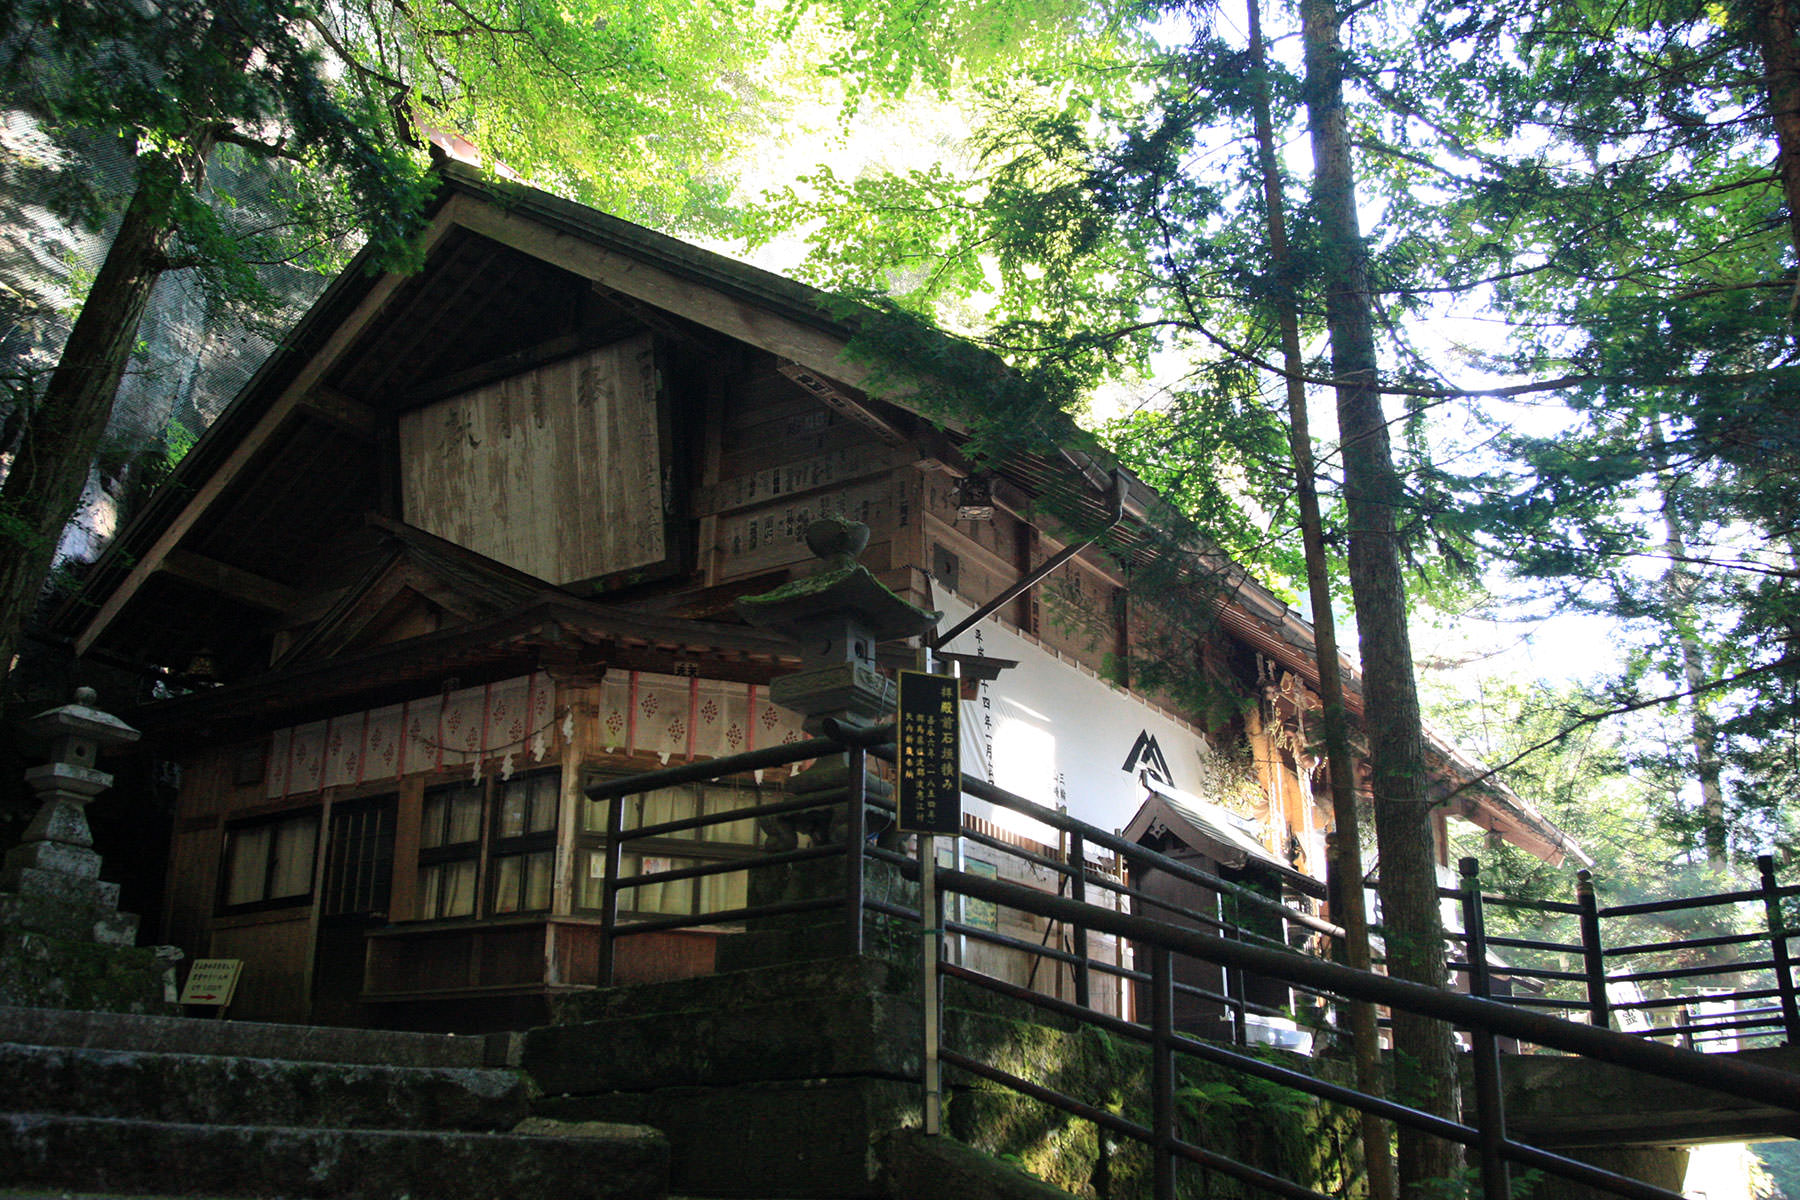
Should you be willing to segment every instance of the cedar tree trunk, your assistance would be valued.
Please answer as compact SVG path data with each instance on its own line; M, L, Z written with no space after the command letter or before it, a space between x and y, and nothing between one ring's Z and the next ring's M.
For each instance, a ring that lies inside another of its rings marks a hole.
M1370 942L1365 907L1354 762L1350 744L1311 440L1296 301L1292 293L1293 264L1286 233L1284 196L1276 155L1258 0L1247 0L1255 131L1264 198L1274 296L1283 360L1291 456L1293 460L1321 700L1324 746L1332 796L1336 849L1330 868L1338 880L1338 909L1330 915L1345 928L1344 962L1355 970L1371 970ZM1372 1003L1348 1005L1357 1085L1365 1094L1382 1095L1386 1090L1381 1077L1376 1013ZM1372 1200L1395 1200L1396 1192L1386 1121L1363 1112L1359 1125Z
M1800 32L1791 0L1756 0L1750 7L1752 30L1763 62L1767 100L1777 148L1777 168L1787 208L1791 237L1796 253L1800 255Z
M1681 655L1684 688L1689 692L1684 701L1690 720L1690 736L1695 756L1695 774L1701 790L1701 839L1710 865L1721 868L1727 864L1729 840L1716 726L1701 690L1707 681L1702 649L1694 628L1694 595L1697 582L1686 561L1685 520L1678 502L1679 481L1671 471L1661 415L1652 413L1649 422L1649 438L1665 529L1665 547L1670 565L1664 577L1664 588Z
M1393 463L1380 390L1366 252L1358 228L1347 119L1343 104L1339 16L1333 0L1302 0L1306 100L1314 163L1313 197L1324 248L1327 320L1336 388L1349 536L1348 563L1359 633L1366 727L1370 743L1386 956L1390 975L1435 987L1446 984L1446 958L1438 895L1431 803L1427 797L1424 746L1412 663L1396 514L1405 498ZM1457 1100L1450 1028L1440 1023L1396 1012L1394 1022L1396 1099L1441 1115L1455 1116ZM1430 1182L1453 1179L1461 1168L1457 1147L1401 1126L1398 1141L1399 1184L1409 1199L1435 1194Z
M167 265L165 253L176 226L175 206L184 191L191 193L202 180L213 137L209 131L198 134L172 155L140 158L134 193L42 395L33 402L18 450L0 490L0 689L4 688L25 624L31 619L51 567L62 530L74 514L108 421L152 289Z

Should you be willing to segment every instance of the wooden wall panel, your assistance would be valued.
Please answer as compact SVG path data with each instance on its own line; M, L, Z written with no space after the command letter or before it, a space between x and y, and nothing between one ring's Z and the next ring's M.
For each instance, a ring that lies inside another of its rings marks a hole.
M896 566L890 548L897 533L912 523L917 503L913 450L887 446L862 425L823 405L765 363L734 383L720 449L717 482L701 491L699 511L709 517L708 578L716 583L783 568L807 569L813 558L801 540L807 523L823 515L841 515L871 526L871 545L862 562L878 572Z
M663 562L669 554L664 525L666 464L660 421L653 339L646 333L402 414L399 424L403 509L408 523L559 585Z
M419 885L418 854L420 845L424 782L420 776L412 776L402 781L398 787L392 889L390 896L390 918L395 921L415 919L419 916Z
M711 974L715 970L717 934L697 931L669 931L630 937L618 943L615 965L615 981L620 986L689 978Z
M1115 653L1118 642L1113 584L1104 576L1076 560L1066 564L1037 585L1037 632L1042 643L1096 671L1103 671L1109 657Z
M720 457L720 479L748 476L775 464L803 461L860 446L870 446L883 451L891 451L862 426L808 398L801 402L808 407L792 412L785 405L758 415L768 418L749 425L728 427Z
M772 422L801 417L800 423L786 427L785 436L821 433L830 428L855 424L828 407L778 370L772 360L764 358L752 362L730 385L730 402L724 425L730 441L745 444L744 432Z
M873 476L885 475L896 465L891 449L869 439L808 456L790 459L771 448L751 459L739 475L722 475L719 485L710 492L705 510L724 515L755 505L779 501L822 488L839 488Z
M966 599L978 604L986 602L1015 583L1022 573L1012 558L995 552L981 539L971 537L963 532L963 527L941 519L936 513L928 513L923 523L926 548L924 567L942 584ZM997 614L1000 619L1026 633L1035 633L1034 628L1019 619L1030 600L1028 595L1022 604L1010 604Z
M838 515L869 525L872 544L890 541L895 527L907 518L908 500L905 475L898 472L840 489L822 490L756 507L718 518L715 551L719 557L718 577L723 580L816 561L802 540L806 526L819 516ZM862 561L873 570L886 570L891 564L865 553Z
M467 988L476 982L478 966L476 928L411 937L372 937L369 941L369 955L365 989L372 995Z
M927 529L945 535L941 539L951 551L966 553L972 544L988 562L997 566L1006 577L1002 587L1013 583L1026 565L1032 540L1032 526L1010 512L997 508L991 521L958 521L955 494L956 478L940 471L923 474L923 508L929 519ZM1024 628L1023 624L1008 614L1002 614L1009 622Z
M212 747L197 751L181 760L181 781L177 802L177 820L186 820L214 815L227 811L235 805L254 805L262 800L260 787L262 771L267 765L261 760L266 754L266 739L238 747ZM234 783L239 757L249 755L255 766L253 783L241 786Z
M478 982L480 986L541 985L549 970L546 958L546 924L532 923L522 925L483 929L480 933L480 968Z
M197 829L179 830L171 841L169 878L163 935L193 957L204 956L207 950L207 937L216 903L218 870L221 854L222 826L210 824Z
M209 956L246 959L245 966L230 1014L236 1020L301 1021L307 1016L306 983L311 942L309 908L302 908L275 920L266 918L244 919L244 923L214 928Z
M1037 535L1029 524L1002 510L990 521L957 521L949 480L940 474L925 476L923 529L926 546L925 567L938 581L971 603L984 604L1017 582L1029 568L1062 549L1054 542ZM1083 556L1069 562L997 613L998 619L1066 657L1098 673L1107 673L1125 645L1118 581L1112 572Z
M1189 670L1196 669L1199 664L1196 648L1188 642L1171 643L1169 623L1156 606L1134 595L1128 608L1127 624L1130 652L1136 658L1159 659L1171 654L1179 654L1185 660L1178 665ZM1173 712L1182 711L1172 694L1165 689L1152 689L1134 681L1134 690L1156 704Z

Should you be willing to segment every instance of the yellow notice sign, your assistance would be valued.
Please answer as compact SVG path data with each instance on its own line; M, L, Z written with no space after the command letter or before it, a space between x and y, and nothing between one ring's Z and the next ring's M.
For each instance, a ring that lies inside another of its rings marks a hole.
M195 959L179 999L181 1005L206 1005L224 1007L230 1004L242 971L243 959Z

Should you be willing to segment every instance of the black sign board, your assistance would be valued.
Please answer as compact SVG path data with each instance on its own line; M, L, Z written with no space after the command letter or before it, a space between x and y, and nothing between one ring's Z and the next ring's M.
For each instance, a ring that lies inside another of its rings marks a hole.
M959 683L956 678L902 670L899 674L897 823L901 831L953 835L961 834Z

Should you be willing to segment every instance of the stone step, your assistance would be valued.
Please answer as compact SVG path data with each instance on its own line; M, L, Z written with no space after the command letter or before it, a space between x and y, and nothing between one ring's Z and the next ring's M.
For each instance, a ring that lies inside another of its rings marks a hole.
M920 1068L922 1016L917 995L900 969L867 957L839 959L578 994L566 1000L561 1022L521 1034L519 1062L546 1095L576 1095L858 1076L894 1079L917 1077Z
M68 1046L236 1056L297 1061L448 1067L507 1066L515 1035L505 1034L477 1037L263 1023L9 1006L0 1006L0 1040L31 1045Z
M496 1069L327 1063L82 1047L0 1044L0 1077L8 1081L5 1104L14 1110L175 1122L402 1129L483 1130L510 1129L528 1114L528 1088L518 1073Z
M74 1191L64 1188L45 1187L18 1189L0 1186L0 1200L176 1200L167 1193ZM229 1196L199 1197L189 1196L180 1200L259 1200L254 1197Z
M671 1149L670 1188L687 1195L854 1197L858 1200L881 1200L889 1195L879 1175L882 1144L893 1129L918 1122L920 1098L917 1082L855 1078L710 1088L670 1087L649 1092L541 1098L536 1111L568 1122L588 1120L640 1123L656 1127L668 1137Z
M44 1188L28 1189L0 1188L0 1200L176 1200L166 1193L72 1191L60 1188L54 1189ZM183 1197L182 1200L257 1200L257 1198L232 1196L228 1197Z
M582 1127L579 1136L320 1129L266 1126L224 1126L0 1112L0 1177L16 1188L44 1185L88 1191L226 1197L356 1197L366 1200L492 1200L496 1197L556 1196L558 1200L661 1200L667 1188L668 1144L660 1134L642 1127Z

